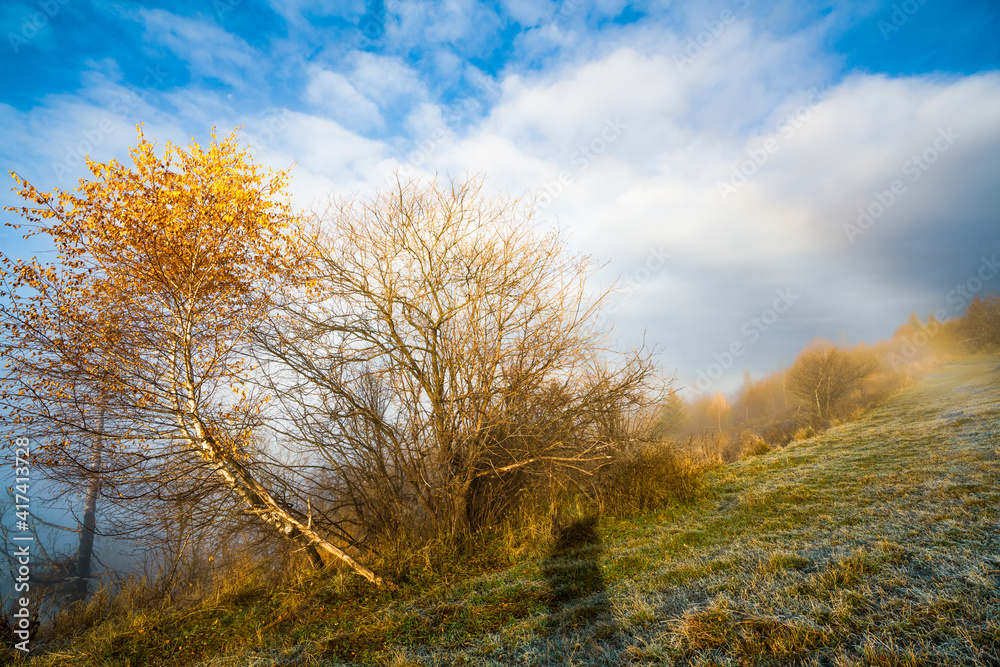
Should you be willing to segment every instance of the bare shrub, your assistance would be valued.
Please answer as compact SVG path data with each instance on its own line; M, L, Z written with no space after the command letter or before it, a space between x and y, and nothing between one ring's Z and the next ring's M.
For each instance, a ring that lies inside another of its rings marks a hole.
M589 299L584 284L596 267L590 257L568 254L562 233L544 228L533 219L531 207L506 197L487 198L476 180L441 182L403 182L370 198L341 200L315 220L315 299L307 302L300 293L289 294L274 331L261 338L272 390L280 399L279 431L288 439L323 458L325 515L345 543L376 550L386 543L417 545L430 540L449 539L500 523L530 504L581 485L637 434L639 414L662 398L665 389L647 352L617 353L610 349L607 333L595 327L600 299Z
M689 433L684 446L684 452L695 460L707 465L723 464L737 460L740 456L739 441L731 437L728 431L721 432L716 429L706 429L696 433Z
M796 429L792 437L792 441L798 441L805 440L812 437L816 434L816 430L811 426L804 426Z
M657 432L661 437L675 437L680 435L688 426L690 418L688 409L682 397L676 392L671 392L661 407Z
M762 428L760 434L762 439L766 442L774 446L783 446L791 442L798 427L797 421L791 418L783 418L771 422Z
M774 448L759 434L752 431L744 431L740 437L740 449L742 457L761 455L769 452Z

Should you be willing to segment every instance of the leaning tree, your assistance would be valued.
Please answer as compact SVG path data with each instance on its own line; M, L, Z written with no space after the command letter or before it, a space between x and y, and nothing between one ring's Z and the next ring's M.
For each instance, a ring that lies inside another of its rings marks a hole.
M131 151L133 166L87 161L92 176L73 191L42 192L14 173L21 196L31 204L17 209L32 235L47 237L59 259L53 263L0 257L0 321L6 334L0 351L6 363L0 393L0 417L15 433L32 436L37 460L55 470L79 470L83 476L102 476L105 490L136 506L167 501L215 516L223 505L237 508L266 528L296 543L321 564L320 551L346 564L379 586L382 578L359 564L315 528L310 511L271 484L281 478L255 435L261 424L260 410L267 398L248 384L254 372L249 342L268 318L279 290L309 290L306 250L285 192L287 172L270 173L252 164L233 134L203 149L193 142L187 150L168 143L162 159L139 129L139 145Z

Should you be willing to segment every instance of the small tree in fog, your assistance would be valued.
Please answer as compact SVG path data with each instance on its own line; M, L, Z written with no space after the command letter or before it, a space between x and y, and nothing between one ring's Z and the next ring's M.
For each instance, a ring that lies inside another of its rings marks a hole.
M659 425L658 429L660 434L665 437L675 437L680 435L687 427L690 420L687 407L683 398L676 392L671 392L661 407L659 418Z
M728 401L722 393L718 392L712 399L710 406L710 410L715 420L719 433L723 433L723 423L724 419L728 422L730 407Z
M800 399L813 426L820 427L829 424L839 404L852 393L861 389L863 381L877 370L879 364L875 356L862 349L848 351L824 340L820 340L801 353L787 375L787 388Z
M959 334L966 351L974 353L989 352L1000 348L1000 295L987 295L983 297L977 296L969 305L965 314L959 321Z

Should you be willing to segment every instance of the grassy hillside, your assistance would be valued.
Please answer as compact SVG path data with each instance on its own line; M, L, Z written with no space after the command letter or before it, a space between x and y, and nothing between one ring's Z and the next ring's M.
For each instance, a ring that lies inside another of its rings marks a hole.
M400 665L619 664L740 665L767 664L840 665L999 665L1000 649L1000 356L961 361L901 394L860 420L786 448L711 471L701 497L672 511L620 522L582 523L564 533L548 554L484 576L463 575L488 563L490 554L467 553L440 577L453 583L409 581L396 595L375 592L346 577L307 577L280 587L247 579L199 606L181 612L135 613L105 625L32 662L42 665L202 664L207 665L323 665L346 661Z

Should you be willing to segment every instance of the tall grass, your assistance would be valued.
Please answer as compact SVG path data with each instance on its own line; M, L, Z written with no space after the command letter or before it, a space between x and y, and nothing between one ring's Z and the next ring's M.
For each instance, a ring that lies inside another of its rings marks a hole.
M698 490L701 468L669 443L663 442L655 444L647 444L624 456L602 470L597 486L597 506L602 513L618 518L662 509L690 499Z

